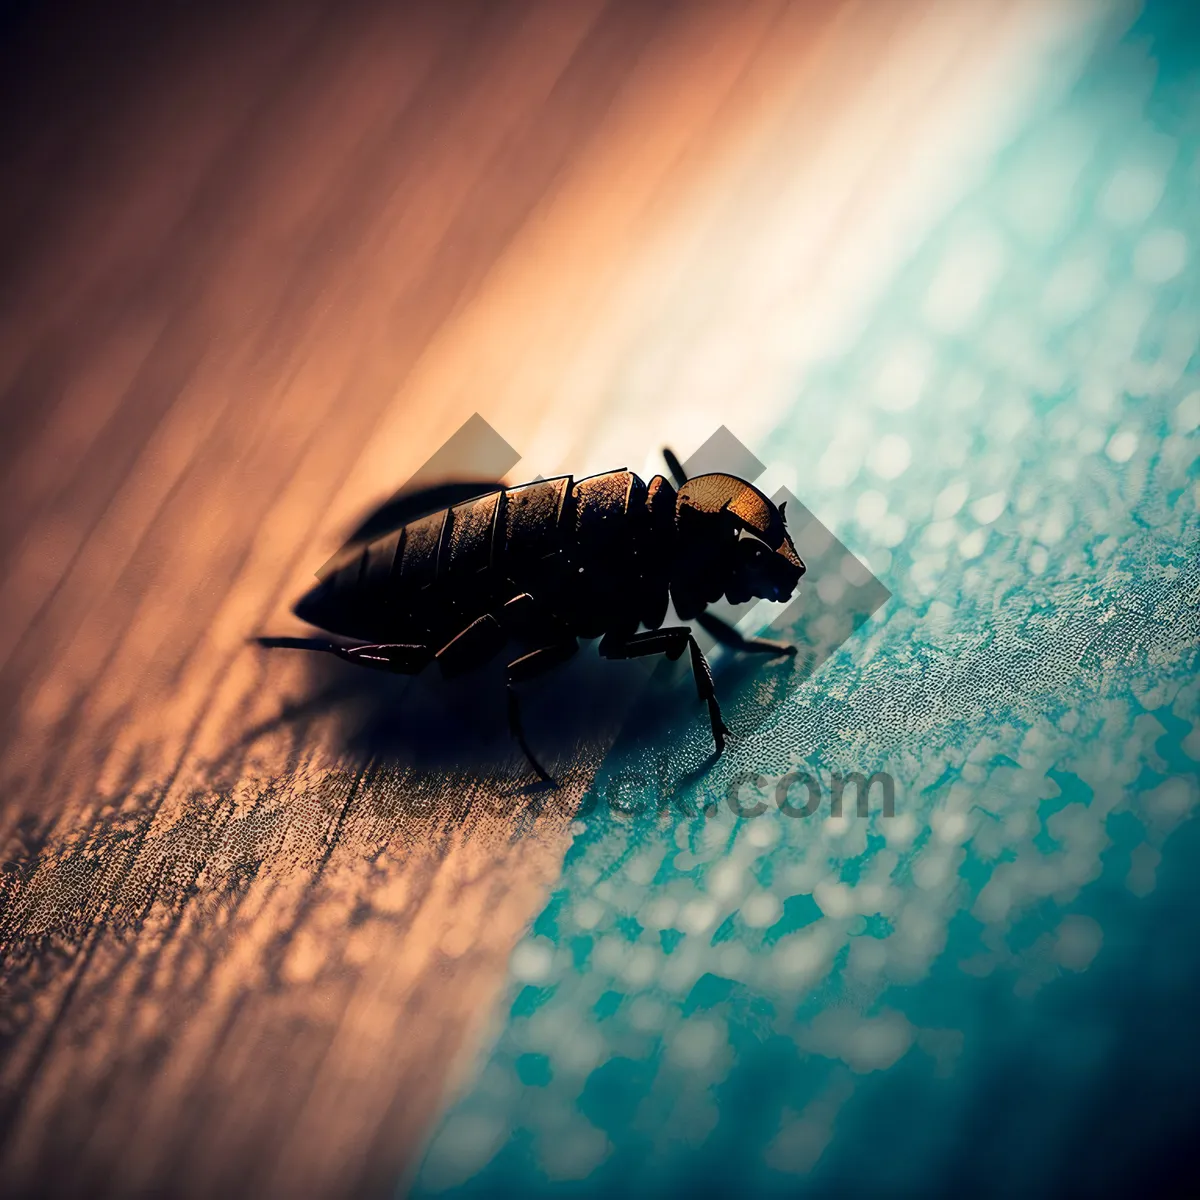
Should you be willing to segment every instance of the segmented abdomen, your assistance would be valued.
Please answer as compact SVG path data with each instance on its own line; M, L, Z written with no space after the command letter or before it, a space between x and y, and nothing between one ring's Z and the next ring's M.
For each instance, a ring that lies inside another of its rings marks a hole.
M673 528L674 491L658 476L648 486L629 471L619 471L576 481L566 476L494 491L420 518L348 554L325 578L322 626L332 631L370 640L442 644L483 612L494 611L513 595L526 590L582 637L595 637L618 626L660 622L666 606L665 539Z

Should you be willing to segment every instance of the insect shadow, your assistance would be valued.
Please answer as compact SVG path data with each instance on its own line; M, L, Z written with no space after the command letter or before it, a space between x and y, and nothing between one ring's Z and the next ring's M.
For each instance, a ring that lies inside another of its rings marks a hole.
M262 739L285 731L299 747L323 739L351 766L376 765L426 775L472 775L508 795L533 794L553 788L535 775L513 738L506 719L506 683L503 653L495 662L465 676L446 681L433 666L412 678L365 671L323 655L304 659L304 693L267 720L248 729L226 753L230 761ZM708 741L704 702L698 698L687 663L652 660L611 661L599 658L595 643L585 643L571 661L523 687L521 699L527 737L561 783L591 774L618 740L647 749L667 749L689 775L698 777L717 760ZM732 662L720 674L736 687L755 678L754 665Z

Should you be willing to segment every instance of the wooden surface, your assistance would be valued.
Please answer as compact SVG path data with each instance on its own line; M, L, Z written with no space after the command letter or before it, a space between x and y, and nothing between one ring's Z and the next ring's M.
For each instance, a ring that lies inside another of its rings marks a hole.
M508 955L559 869L576 803L603 748L603 731L578 724L558 752L566 783L552 803L525 803L520 764L480 694L369 689L246 644L253 633L300 631L286 610L361 511L405 478L476 410L524 455L516 475L628 465L637 470L668 434L685 454L728 414L721 353L705 358L712 329L755 318L736 301L772 258L749 234L761 222L787 228L796 172L886 54L934 62L912 42L931 6L824 2L335 4L290 0L249 6L127 6L117 15L77 7L28 18L3 72L4 181L0 193L0 695L0 949L1 953L0 1172L6 1194L363 1195L394 1188L497 1019ZM1009 19L1010 4L943 7L934 73L955 71L960 42ZM895 151L883 128L822 195L868 201ZM476 749L437 742L444 716L479 727ZM894 120L933 104L925 86L896 90ZM833 200L809 213L817 231L854 211ZM380 738L394 723L426 734Z

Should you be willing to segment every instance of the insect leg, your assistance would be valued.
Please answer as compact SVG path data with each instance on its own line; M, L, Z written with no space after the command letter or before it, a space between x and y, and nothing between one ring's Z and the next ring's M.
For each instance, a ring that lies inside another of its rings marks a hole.
M711 670L706 658L694 636L689 633L688 645L690 649L693 674L699 697L707 703L716 752L718 756L723 752L726 735L730 732L725 725L716 696Z
M761 652L775 654L795 655L797 651L794 645L770 639L755 637L745 637L733 626L715 614L704 612L696 616L697 623L717 641L724 646L744 652Z
M433 656L430 646L418 644L383 644L352 647L340 655L350 662L399 674L418 674Z
M511 733L520 746L527 759L542 780L554 784L554 780L543 768L533 754L526 740L520 715L518 696L514 684L537 676L569 659L578 650L578 642L573 636L568 639L545 646L520 657L508 665L508 719Z
M291 648L331 653L347 662L400 674L418 674L433 656L433 652L428 646L417 644L390 644L345 646L335 642L321 639L286 637L261 637L256 639L259 645L268 648Z
M687 647L692 632L685 625L633 634L626 637L615 637L610 634L601 639L599 654L607 659L622 659L642 657L654 654L664 654L669 660L676 661Z
M499 615L502 625L517 640L532 644L545 646L551 642L568 641L571 635L565 624L549 609L528 592L522 592L505 603Z
M639 633L623 639L615 639L610 635L602 639L599 649L601 656L611 659L640 657L658 653L664 654L671 660L679 659L685 648L690 650L693 675L699 697L707 703L717 755L723 752L726 735L730 732L725 725L716 696L711 671L705 657L690 628L686 625Z
M490 614L485 614L471 623L436 653L436 659L444 677L451 678L481 666L495 655L504 644L506 635L498 620Z

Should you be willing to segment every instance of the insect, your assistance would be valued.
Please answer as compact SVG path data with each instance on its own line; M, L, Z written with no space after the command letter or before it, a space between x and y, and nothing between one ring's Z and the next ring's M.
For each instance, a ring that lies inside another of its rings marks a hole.
M329 652L350 663L399 674L416 674L435 661L445 678L461 675L490 661L511 639L526 650L507 665L507 706L510 731L541 780L554 782L533 754L523 731L517 686L564 662L578 650L579 639L600 639L599 655L610 660L661 654L676 661L687 649L698 694L707 706L717 756L722 753L727 735L708 663L689 624L663 626L670 600L680 621L694 621L722 644L739 651L794 655L795 647L764 638L748 637L705 608L724 596L735 605L756 597L780 602L791 596L806 568L787 531L784 511L748 482L724 473L688 477L670 449L663 456L675 484L656 474L648 483L624 469L576 480L568 475L509 488L497 483L450 483L399 496L362 524L293 611L302 620L349 641L262 636L259 645Z

